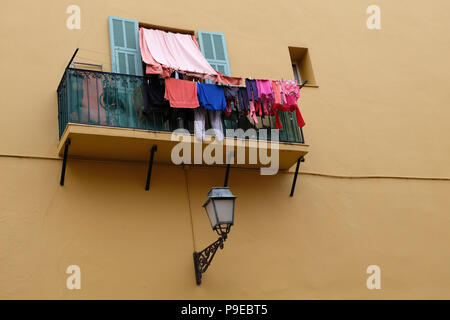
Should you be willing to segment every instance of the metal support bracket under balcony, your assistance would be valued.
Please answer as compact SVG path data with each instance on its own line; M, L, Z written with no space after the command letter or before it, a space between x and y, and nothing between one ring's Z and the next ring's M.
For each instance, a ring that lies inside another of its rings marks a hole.
M65 178L66 167L68 154L68 151L70 143L70 139L68 139L65 141L64 152L63 161L62 165L60 181L60 185L63 186L64 186Z
M147 175L146 185L145 190L148 191L149 191L151 178L152 170L154 159L154 155L157 150L157 146L155 145L153 145L151 149L151 151L148 168Z
M297 162L295 173L293 180L292 186L291 189L290 197L293 197L296 185L298 174L301 162L305 162L305 161L304 157L300 157Z

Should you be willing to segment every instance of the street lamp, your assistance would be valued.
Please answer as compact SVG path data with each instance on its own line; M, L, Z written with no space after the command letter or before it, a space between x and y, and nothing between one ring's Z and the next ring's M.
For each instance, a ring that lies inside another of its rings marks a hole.
M231 227L234 223L234 213L236 196L233 195L228 187L219 187L217 188L212 188L209 192L206 201L203 206L205 209L211 224L212 229L216 231L219 236L219 239L200 252L194 252L194 265L197 285L201 284L202 273L206 272L215 254L219 247L223 250L223 243L226 239Z

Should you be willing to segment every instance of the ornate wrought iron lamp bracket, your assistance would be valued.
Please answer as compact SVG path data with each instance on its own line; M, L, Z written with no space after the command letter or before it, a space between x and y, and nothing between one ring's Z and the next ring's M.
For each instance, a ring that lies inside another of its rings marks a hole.
M223 242L227 239L227 234L223 234L219 239L200 252L193 252L194 262L194 266L197 286L201 284L202 274L206 272L212 261L218 248L223 249Z

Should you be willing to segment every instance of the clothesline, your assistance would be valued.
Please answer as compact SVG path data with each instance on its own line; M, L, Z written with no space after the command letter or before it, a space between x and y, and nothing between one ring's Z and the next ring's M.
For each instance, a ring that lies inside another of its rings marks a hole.
M283 80L283 78L280 80L266 79L262 79L256 78L248 77L245 79L254 80L264 80L277 81L281 81L296 82L299 87L299 89L301 89L310 81L306 80L304 82L299 84L296 80ZM185 76L192 78L190 79L182 79L184 80L201 83L204 83L204 79L197 78L193 76L190 76L182 72L174 71L173 71L170 77L174 77L173 76L175 72L181 75L187 75ZM230 86L243 87L245 88L246 86L242 84L238 85L225 84L223 83L217 82L214 84L221 86ZM145 77L143 78L148 78L153 74L147 74L143 76Z

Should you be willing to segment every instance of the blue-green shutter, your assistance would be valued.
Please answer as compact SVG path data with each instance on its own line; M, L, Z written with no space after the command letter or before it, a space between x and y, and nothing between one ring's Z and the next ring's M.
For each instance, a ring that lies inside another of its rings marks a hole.
M200 48L202 53L206 59L211 65L214 69L226 75L231 76L230 66L229 63L226 43L225 39L225 35L222 33L202 31L198 31L198 36Z
M115 73L129 74L142 76L142 66L139 42L139 28L138 21L117 17L108 16L109 24L112 70Z

